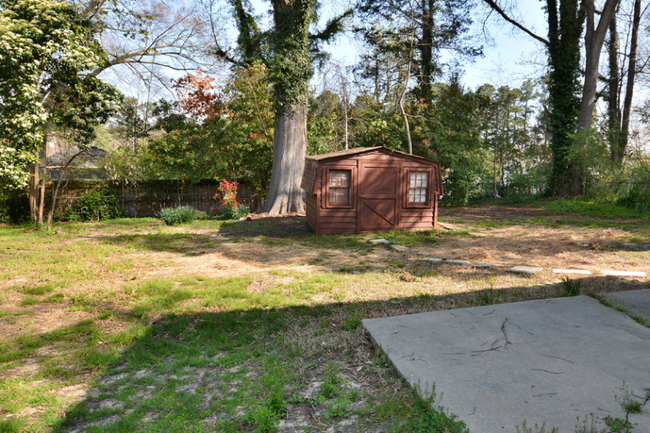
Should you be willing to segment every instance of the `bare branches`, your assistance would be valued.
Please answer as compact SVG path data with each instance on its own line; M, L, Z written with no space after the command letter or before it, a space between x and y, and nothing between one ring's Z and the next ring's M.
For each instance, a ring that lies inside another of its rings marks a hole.
M500 7L496 1L492 0L482 0L487 4L505 20L527 34L536 40L542 43L547 46L551 43L546 39L534 33L530 30L511 17Z

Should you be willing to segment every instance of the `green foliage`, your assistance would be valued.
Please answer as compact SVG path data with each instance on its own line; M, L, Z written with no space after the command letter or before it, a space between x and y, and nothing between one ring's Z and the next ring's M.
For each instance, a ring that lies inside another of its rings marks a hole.
M624 382L621 389L623 393L622 397L616 396L616 399L625 413L625 417L621 418L609 416L605 417L605 423L609 429L609 433L631 433L634 429L634 424L629 420L630 415L645 413L644 407L650 402L650 388L645 388L645 395L641 396L637 396L631 392Z
M320 387L320 395L326 399L330 399L338 396L341 394L343 381L341 377L337 373L335 366L329 365L326 369L326 374L323 382Z
M650 203L646 202L642 202L644 203L635 203L635 212L641 215L643 215L647 214L650 210Z
M230 220L239 220L240 218L248 216L250 212L247 206L243 204L236 206L222 206L218 211L218 215L219 219Z
M553 166L547 193L554 194L571 178L569 153L574 143L573 135L576 131L580 109L580 55L581 39L585 18L585 9L579 0L561 1L558 9L558 0L548 0L547 9L549 28L549 60L550 72L548 85L549 95L548 99L549 109L550 144L553 154Z
M631 185L625 190L625 194L617 199L617 205L624 206L633 209L637 207L637 203L650 203L650 161L647 157L629 161L630 168L629 173L629 177L631 181Z
M21 223L29 220L29 202L27 194L19 190L4 190L0 189L0 223Z
M66 3L49 0L4 0L0 14L0 93L3 97L0 113L0 186L22 187L27 185L28 173L23 169L36 160L36 154L43 141L44 129L47 123L64 126L75 132L80 144L86 144L92 139L95 125L105 122L115 109L115 105L120 99L118 92L87 72L97 67L105 61L105 54L94 38L92 23L81 17L75 7Z
M189 206L182 206L174 208L163 208L158 214L159 219L165 222L165 224L170 226L190 223L196 219L204 219L202 213Z
M323 416L326 419L336 418L345 416L348 413L350 404L351 402L344 396L338 397L331 401L327 403L327 406Z
M562 286L564 290L564 296L568 297L579 296L581 289L581 280L573 280L568 277L562 277Z
M418 397L415 403L415 416L408 424L406 431L414 433L470 433L464 422L457 420L455 415L448 415L441 406L437 410L433 408L434 401L433 397L426 398Z
M271 174L274 125L273 101L268 71L262 64L255 64L245 69L235 72L225 86L220 102L223 106L220 113L200 123L196 119L183 123L172 123L178 128L149 143L153 171L168 179L180 179L194 181L209 178L224 179L235 179L252 187L261 195L265 195L269 186Z
M66 221L74 222L79 221L83 222L90 221L98 221L106 219L112 219L120 217L122 215L118 207L118 202L116 197L108 195L104 195L101 191L95 191L85 194L83 194L80 199L75 202L72 207L65 212L62 219Z
M492 288L485 290L478 293L477 297L481 305L491 305L498 304L505 300L505 295L501 292Z
M439 84L433 87L431 104L419 103L412 108L412 114L419 116L413 119L412 134L415 154L437 161L449 172L444 182L444 204L465 205L471 197L479 196L481 179L486 177L487 171L485 155L481 147L478 112L478 99L473 93L465 91L458 82L452 80L452 84Z

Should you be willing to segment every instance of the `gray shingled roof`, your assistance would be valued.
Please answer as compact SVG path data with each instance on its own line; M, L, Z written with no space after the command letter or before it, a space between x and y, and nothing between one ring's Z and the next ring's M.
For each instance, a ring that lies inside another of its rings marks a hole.
M325 160L327 159L345 156L357 154L364 153L376 150L383 149L389 152L407 156L412 158L416 158L424 160L429 161L428 159L418 156L399 151L386 148L382 146L376 147L368 147L356 148L345 150L324 154L307 156L306 159L317 161Z

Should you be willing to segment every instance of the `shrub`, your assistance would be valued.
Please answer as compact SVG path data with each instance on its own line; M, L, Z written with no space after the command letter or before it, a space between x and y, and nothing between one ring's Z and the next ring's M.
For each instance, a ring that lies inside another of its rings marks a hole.
M21 223L29 220L29 200L27 194L21 191L9 190L9 191L0 189L0 223Z
M196 219L207 219L207 214L196 210L190 206L182 206L175 208L163 208L158 214L158 218L165 222L166 224L171 226L181 224L185 224L191 222Z
M118 202L116 197L109 195L105 195L100 191L96 191L82 195L80 199L74 203L74 205L64 213L62 220L72 222L83 221L81 222L107 219L114 219L123 216L118 207Z
M218 192L215 197L218 198L221 193L221 207L218 211L218 215L220 219L232 219L236 220L246 216L249 214L249 210L245 205L241 204L237 201L237 191L238 183L235 181L229 181L226 178L219 183Z
M220 219L237 220L241 218L249 215L249 208L245 205L241 204L236 207L222 206L218 211L218 216Z

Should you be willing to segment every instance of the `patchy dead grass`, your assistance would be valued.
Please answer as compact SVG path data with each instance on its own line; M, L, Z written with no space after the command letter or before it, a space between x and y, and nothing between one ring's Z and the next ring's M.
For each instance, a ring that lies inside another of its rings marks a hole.
M536 207L497 207L442 210L441 220L451 222L458 230L413 234L387 233L379 235L315 237L309 233L303 216L259 218L233 223L197 222L189 226L169 228L154 220L63 226L60 235L3 227L0 232L3 247L0 265L0 421L18 431L91 431L122 431L119 424L172 430L183 419L190 425L234 431L254 431L270 398L267 390L277 386L284 406L277 431L404 431L413 414L413 394L377 355L359 326L361 319L481 305L490 302L512 302L561 296L561 276L552 272L554 268L591 270L594 275L582 279L583 294L648 287L648 278L616 278L597 275L604 269L650 272L650 236L634 221L598 219L597 226L574 223L561 216L539 219L545 213ZM431 264L417 260L424 257L460 259L495 265L487 270L448 264ZM368 239L381 236L402 241L411 246L408 254L367 243ZM342 379L339 396L327 398L318 392L333 370ZM514 265L540 266L544 271L532 276L506 273ZM28 294L28 287L50 284L53 288L43 295ZM184 415L183 406L201 408L196 418Z

